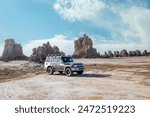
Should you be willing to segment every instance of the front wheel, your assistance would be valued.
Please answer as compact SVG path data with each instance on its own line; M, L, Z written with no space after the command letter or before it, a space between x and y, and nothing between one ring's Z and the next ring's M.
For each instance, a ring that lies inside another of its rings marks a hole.
M52 68L53 67L48 67L47 71L49 75L52 75L54 72Z
M83 75L83 71L77 71L77 74L81 75L82 73Z
M71 69L70 68L66 68L65 72L67 76L72 76L73 73Z

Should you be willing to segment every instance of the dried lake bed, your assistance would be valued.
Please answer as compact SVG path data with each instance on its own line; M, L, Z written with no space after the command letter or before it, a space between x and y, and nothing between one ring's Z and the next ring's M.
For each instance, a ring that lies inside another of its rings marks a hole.
M79 76L75 75L71 77L67 77L66 75L60 75L58 72L53 75L48 75L44 69L43 70L43 65L38 65L40 64L33 63L26 61L14 61L5 63L5 62L0 61L0 99L13 100L23 100L27 99L40 100L53 100L58 99L69 100L73 99L74 100L95 100L118 99L123 99L125 100L130 99L134 100L139 99L145 100L150 99L150 57L131 57L127 58L123 58L103 59L75 59L75 61L84 63L85 67L85 71L83 75Z

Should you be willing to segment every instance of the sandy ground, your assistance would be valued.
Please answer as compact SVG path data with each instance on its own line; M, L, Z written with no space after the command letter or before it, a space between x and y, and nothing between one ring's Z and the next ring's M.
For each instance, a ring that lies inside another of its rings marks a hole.
M150 57L136 57L132 58L127 58L105 59L76 59L75 61L85 63L85 71L83 75L79 76L75 75L71 77L67 77L67 76L56 73L53 75L48 75L43 68L43 66L34 63L30 63L26 61L14 61L6 63L0 61L0 99L40 99L80 99L138 99L150 99Z

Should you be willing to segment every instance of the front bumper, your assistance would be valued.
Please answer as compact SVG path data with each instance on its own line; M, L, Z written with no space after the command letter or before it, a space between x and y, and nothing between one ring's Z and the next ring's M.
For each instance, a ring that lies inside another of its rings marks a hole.
M71 68L72 71L84 71L84 67L78 67L76 68Z

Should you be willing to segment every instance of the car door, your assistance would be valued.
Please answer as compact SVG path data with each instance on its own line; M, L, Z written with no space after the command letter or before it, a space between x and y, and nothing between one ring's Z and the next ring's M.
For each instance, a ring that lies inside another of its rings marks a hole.
M57 62L58 63L57 66L57 70L59 71L63 71L64 69L64 64L61 59L58 59Z
M58 72L60 68L60 66L59 68L60 64L60 59L56 58L58 59L55 59L55 68Z
M58 60L53 58L52 61L51 65L52 65L54 69L57 69L57 64L56 60Z

